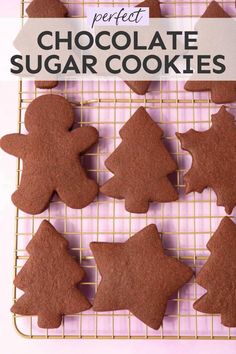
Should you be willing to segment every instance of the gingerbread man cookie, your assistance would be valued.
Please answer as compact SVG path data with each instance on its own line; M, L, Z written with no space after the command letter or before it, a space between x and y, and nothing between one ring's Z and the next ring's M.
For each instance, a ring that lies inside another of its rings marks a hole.
M31 214L37 214L43 212L47 207L53 192L57 192L61 200L67 205L72 208L82 208L88 205L96 196L98 192L98 187L95 181L88 178L79 161L79 156L98 141L98 133L96 129L92 127L84 127L70 130L74 121L74 115L72 107L66 99L57 95L44 95L35 99L28 107L25 116L25 126L29 133L28 135L18 134L12 134L4 136L0 142L2 149L11 154L23 160L23 170L19 187L17 191L12 195L12 202L20 209Z

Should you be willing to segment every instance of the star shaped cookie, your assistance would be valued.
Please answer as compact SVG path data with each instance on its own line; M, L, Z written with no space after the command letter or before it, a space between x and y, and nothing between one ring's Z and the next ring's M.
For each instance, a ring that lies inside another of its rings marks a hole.
M166 308L168 299L182 286L191 278L193 273L190 268L176 259L165 255L161 242L158 231L155 225L151 224L123 243L92 242L90 246L102 278L94 301L93 308L96 311L110 311L127 309L148 326L157 329L161 326Z

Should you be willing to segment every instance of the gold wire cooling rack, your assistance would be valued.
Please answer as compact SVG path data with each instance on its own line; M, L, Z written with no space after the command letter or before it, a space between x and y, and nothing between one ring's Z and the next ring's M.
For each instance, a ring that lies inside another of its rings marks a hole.
M48 219L69 240L72 254L79 259L87 274L87 278L81 285L88 296L93 299L99 280L99 275L88 245L91 240L123 241L146 225L153 222L158 226L166 252L188 264L197 272L208 258L206 243L224 215L223 209L215 207L215 195L209 189L200 194L194 193L184 197L183 173L190 167L191 158L181 150L174 134L178 131L185 131L191 127L204 130L210 126L211 114L219 109L212 103L208 93L201 94L185 92L181 82L170 83L166 82L153 83L148 93L141 97L136 95L122 82L72 82L61 83L53 90L37 90L32 83L21 81L19 85L19 109L18 132L24 132L24 115L27 105L39 95L50 92L62 95L70 101L75 109L77 123L96 126L100 133L100 142L96 149L86 154L84 163L89 165L89 172L101 184L109 177L104 165L104 160L120 142L118 131L138 107L142 105L148 110L152 117L163 128L165 135L164 141L179 165L175 182L181 198L177 202L152 206L146 215L129 214L124 209L123 201L99 196L97 200L83 210L72 210L54 197L49 208L43 215L31 216L16 210L16 226L14 276L19 271L28 257L25 248L43 219ZM236 339L236 330L221 326L219 316L198 313L192 308L192 304L203 292L193 279L170 300L163 324L159 331L152 330L138 321L127 311L97 313L90 311L72 316L65 316L61 327L56 330L39 330L34 317L14 315L14 325L19 334L27 338L43 339L54 338L87 338L158 339ZM166 16L200 16L209 2L205 1L177 0L167 0L160 3L166 11ZM83 17L87 6L97 5L106 6L134 4L130 1L124 2L107 1L92 2L84 1L71 1L65 2L71 12L71 16ZM17 162L17 185L19 185L22 168L21 160ZM234 8L234 1L220 1L227 9ZM25 12L28 2L22 1L21 17L25 18ZM19 290L14 287L14 302L19 296ZM236 109L236 104L227 105L233 114Z

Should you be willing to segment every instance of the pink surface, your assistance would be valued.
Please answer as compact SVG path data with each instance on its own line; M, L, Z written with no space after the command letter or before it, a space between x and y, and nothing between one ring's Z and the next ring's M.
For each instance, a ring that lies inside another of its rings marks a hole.
M150 103L152 98L160 100L159 85L153 84L153 91L147 95L145 103L153 119L160 123L166 138L165 142L174 156L179 158L180 170L178 183L181 198L179 203L172 203L162 207L156 205L152 206L148 214L151 222L155 222L163 235L163 242L169 253L180 257L190 255L190 265L200 266L194 256L204 254L203 249L211 231L215 229L224 213L223 208L215 208L215 197L209 190L200 195L183 196L182 176L183 170L190 166L190 158L181 154L176 155L178 148L177 141L173 139L175 131L184 131L193 126L197 129L206 129L209 125L210 114L214 113L217 109L215 105L209 104L199 104L193 108L192 104L181 104L177 111L174 104L167 103L157 107L157 103ZM23 353L33 352L38 353L63 353L67 350L85 350L89 353L94 352L100 353L106 351L117 353L122 350L126 353L133 353L137 351L155 353L158 349L163 353L190 351L194 353L203 350L210 353L221 353L223 349L230 353L235 352L236 344L228 341L216 342L207 341L203 343L199 342L167 341L86 341L40 341L24 340L17 336L13 330L9 309L11 302L11 289L12 259L14 224L14 209L11 204L9 196L14 189L15 181L15 161L1 153L0 160L5 169L1 171L0 186L4 202L0 208L2 237L0 241L0 264L3 294L0 309L1 326L0 331L0 342L5 354L18 352ZM52 223L57 227L59 231L64 232L71 243L71 247L78 248L76 242L81 242L81 226L83 230L83 251L79 254L74 250L76 256L87 255L88 250L87 243L98 234L100 240L110 240L113 236L113 221L109 223L109 215L113 217L113 200L109 201L107 208L99 207L99 216L106 217L94 225L92 217L98 210L98 202L83 210L83 215L88 217L81 220L79 211L67 210L69 218L66 224L59 218L66 212L62 204L52 204L50 215ZM100 148L101 157L92 161L94 157L89 157L91 163L97 170L99 162L99 182L107 179L108 175L104 168L104 158L113 150L114 144L114 116L116 119L115 130L116 144L120 143L118 133L120 127L141 103L133 103L130 111L129 103L124 111L124 104L117 105L116 116L113 109L106 104L104 109L100 104L100 118L99 129L101 137ZM178 307L174 303L168 307L168 313L173 315L179 312L188 316L183 316L180 327L175 317L166 317L164 324L164 330L166 334L176 335L180 329L180 334L187 334L194 335L196 328L196 315L191 306L191 298L202 293L202 289L195 290L194 284L189 284L181 294L181 298L190 298ZM13 84L1 84L1 90L2 98L1 135L11 131L15 131L17 116L17 104L15 92L18 88ZM117 202L115 211L116 215L125 219L117 219L115 226L115 240L124 240L131 234L147 224L146 215L138 220L124 212L123 202ZM214 319L199 315L197 328L199 335L211 335L212 322L215 335L228 335L228 330L220 326L218 316ZM83 91L91 91L81 97L81 83L66 87L71 91L68 97L71 101L84 101L98 98L96 83L84 83ZM176 85L165 83L162 88L162 100L192 98L191 94L182 92L181 83L178 87L178 97L176 97ZM96 108L91 109L92 104L83 109L82 118L83 122L90 124L98 121L98 112ZM115 320L115 330L118 335L128 333L126 312L121 320L118 316ZM90 320L88 312L88 319L83 320L83 333L94 335L95 330L94 316ZM76 321L69 319L66 328L68 334L77 334L81 330L79 317ZM113 330L112 323L104 317L97 328L103 334L111 334ZM146 335L146 328L138 321L132 319L131 334ZM130 92L123 83L118 83L117 88L117 98L129 98ZM24 249L28 233L32 232L32 223L20 222L21 231L25 237L22 245ZM100 87L101 98L110 98L109 93L113 88L102 83ZM84 290L93 297L94 289L90 290L91 284ZM23 319L22 328L28 331L27 320ZM36 219L34 226L35 231L41 219ZM40 331L34 321L33 328L35 332ZM231 105L231 112L235 114L235 105ZM81 123L81 112L78 112L78 119ZM208 98L207 94L203 94L203 99ZM99 200L109 200L99 196ZM133 100L138 97L132 93ZM47 211L42 217L48 217ZM177 229L180 233L178 238L176 233ZM88 274L90 280L94 274ZM75 215L77 222L72 221ZM210 211L213 218L209 219ZM230 333L235 335L235 329ZM77 94L71 93L76 89ZM56 333L61 334L60 328ZM191 314L195 314L192 321ZM147 332L152 334L152 329ZM184 251L179 250L186 247Z

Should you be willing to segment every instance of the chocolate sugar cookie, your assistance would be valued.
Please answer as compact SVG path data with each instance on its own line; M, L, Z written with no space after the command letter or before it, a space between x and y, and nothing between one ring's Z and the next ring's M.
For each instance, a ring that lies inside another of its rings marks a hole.
M168 178L167 175L173 172L177 169L176 163L172 158L164 146L162 140L163 132L151 118L143 107L140 107L123 127L120 131L120 135L123 141L109 157L105 162L106 167L115 175L105 183L100 189L105 195L119 199L125 199L125 207L127 211L135 213L143 213L147 212L151 201L162 202L174 201L178 199L178 195Z
M158 18L162 16L161 14L161 10L159 1L157 0L145 0L137 5L137 7L148 7L149 9L149 17L152 18ZM147 92L149 87L151 83L151 81L125 81L125 83L131 88L132 92L133 90L136 94L143 95Z
M193 81L189 80L185 85L185 90L190 91L196 92L207 91L211 91L211 100L215 103L219 104L232 102L236 101L236 81ZM202 18L231 18L216 1L212 1L207 8L205 12L202 16Z
M92 242L90 246L102 278L95 296L93 307L94 311L110 311L127 309L135 316L151 328L158 329L162 323L166 308L168 299L182 286L191 279L193 273L191 269L176 259L165 255L156 226L152 224L146 227L123 243Z
M72 208L82 208L88 205L96 196L98 192L98 187L95 181L88 178L79 161L79 155L83 153L94 144L98 141L98 133L96 129L92 127L83 127L71 130L74 120L74 113L71 104L63 97L56 95L44 95L35 99L28 107L25 114L25 126L29 133L28 135L18 134L12 134L4 136L0 141L0 144L3 150L23 160L23 169L20 184L18 190L13 194L12 199L13 203L20 209L31 214L37 214L43 212L48 206L53 192L57 192L61 200L67 205Z
M194 303L194 308L198 311L210 314L221 314L221 322L224 326L231 327L236 327L236 299L235 295L236 283L236 270L235 266L236 262L236 226L230 218L224 217L215 233L210 239L207 245L207 247L211 254L207 261L196 277L196 282L208 291Z
M57 0L33 0L29 5L26 10L26 12L30 18L59 18L66 17L68 13L67 8L63 5L61 1Z
M27 8L26 11L27 15L28 13L29 18L62 18L67 16L68 12L66 7L58 0L33 0ZM35 84L36 87L42 89L51 89L57 86L58 82L59 81L36 81Z
M77 287L78 283L82 280L85 274L79 264L68 252L68 242L55 229L50 223L44 220L41 224L38 230L26 248L30 256L26 263L15 278L14 283L16 287L24 291L24 295L18 299L11 309L14 314L38 316L38 326L42 328L56 328L60 326L63 314L75 314L89 309L92 306L86 298Z
M195 191L201 193L207 187L211 187L217 195L217 205L225 207L225 211L230 214L236 204L236 128L234 120L234 116L227 112L223 105L217 114L212 115L212 125L208 131L199 132L191 129L187 132L182 134L176 133L183 149L191 153L192 157L192 165L190 170L185 174L184 179L186 186L186 194Z

